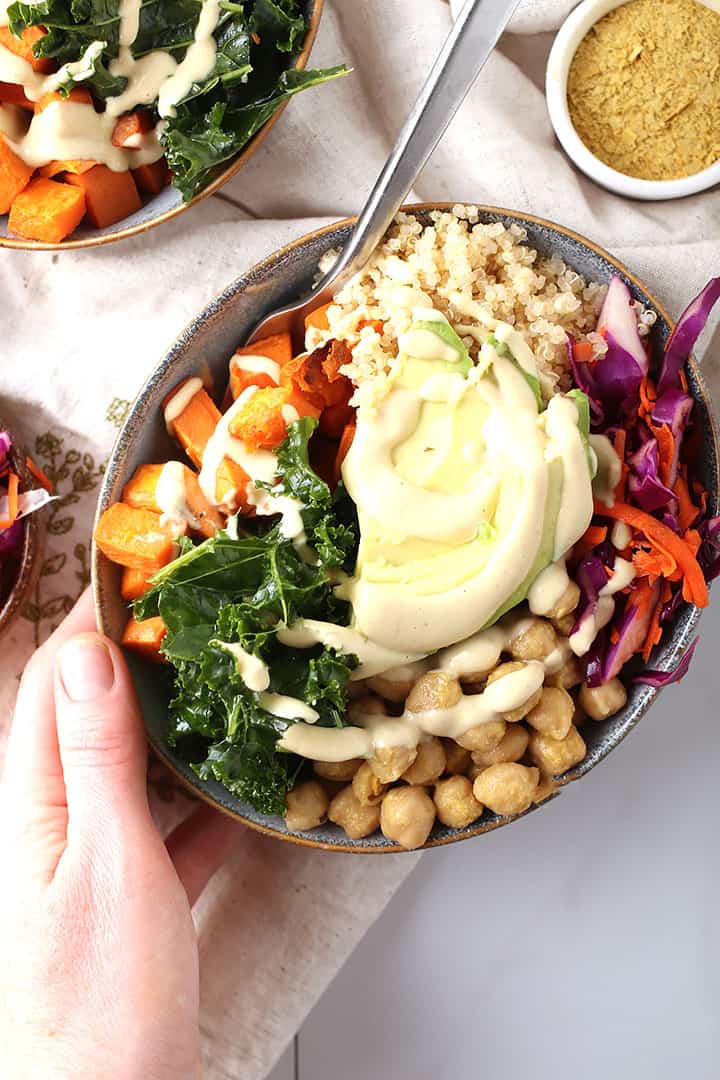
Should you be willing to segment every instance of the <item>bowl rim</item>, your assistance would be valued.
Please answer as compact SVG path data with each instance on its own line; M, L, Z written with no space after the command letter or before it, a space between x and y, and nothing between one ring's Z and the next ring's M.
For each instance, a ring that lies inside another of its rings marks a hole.
M69 239L56 243L0 235L0 248L35 251L44 250L54 251L93 248L142 234L185 212L203 200L216 193L234 176L254 154L267 137L290 102L290 98L282 103L242 149L206 188L199 192L188 202L181 202L153 218L119 229L113 233L96 236L90 235L81 239ZM291 69L303 70L306 66L317 34L325 0L311 0L312 8L305 37Z
M34 513L24 518L24 534L18 572L5 601L0 607L0 634L4 631L17 613L25 598L32 582L33 574L39 549L38 542L39 531L38 514ZM32 477L27 467L24 447L17 440L14 430L0 419L0 430L7 432L11 440L10 456L15 470L20 478L21 492L32 487Z
M208 314L221 308L238 292L243 290L247 279L274 268L293 250L327 234L355 224L357 217L347 217L301 235L256 263L228 285L185 325L142 384L128 413L127 424L162 370L172 366L176 349L185 345L203 323ZM391 844L359 846L343 842L331 843L298 833L282 833L270 826L246 817L211 797L202 787L188 780L168 755L166 748L146 730L146 737L154 752L184 789L225 815L264 835L283 841L321 850L349 854L404 854L406 850ZM471 205L482 213L513 218L558 232L587 248L606 262L646 295L671 332L675 324L665 307L634 273L602 247L573 229L525 212L499 207L453 200L404 204L399 212L448 211L459 205ZM487 822L477 822L456 834L429 838L417 851L443 846L478 836L519 820L553 800L567 784L582 777L608 757L637 725L661 690L643 684L631 721L612 744L587 766L586 758L560 777L554 794L517 815L498 816ZM720 436L710 394L696 359L692 353L688 360L708 415L710 432L716 462L720 460ZM109 625L105 617L104 596L99 581L99 566L102 556L93 538L91 553L91 574L94 608L100 632L108 633ZM117 435L108 459L108 467L98 497L93 530L105 506L112 470L110 465L123 440L124 424ZM683 635L675 644L670 660L676 661L684 653L701 614L700 609L692 608L688 615Z
M650 180L629 176L609 166L594 155L580 138L571 120L567 100L567 82L570 65L579 45L594 24L610 12L633 0L583 0L570 13L561 25L554 40L548 59L545 82L545 94L549 116L557 138L568 156L579 169L597 183L615 193L640 200L655 201L685 197L708 189L720 183L720 159L698 172L685 177L667 180ZM720 14L720 0L699 0L703 5Z

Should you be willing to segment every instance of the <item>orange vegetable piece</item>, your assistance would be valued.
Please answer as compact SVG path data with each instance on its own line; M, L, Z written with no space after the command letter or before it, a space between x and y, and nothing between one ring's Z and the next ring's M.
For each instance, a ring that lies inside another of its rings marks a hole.
M34 178L15 198L10 209L8 224L9 231L23 237L49 243L59 243L73 231L85 215L85 199L83 193L58 182L42 178Z
M206 446L216 427L221 414L204 388L200 388L192 397L182 412L169 425L172 433L178 440L192 462L199 468L202 464L202 459ZM227 456L218 467L216 485L216 501L233 510L239 508L250 510L250 505L245 502L245 492L250 478L246 472ZM163 409L187 381L183 381L163 400Z
M150 581L143 572L125 567L122 573L120 590L122 598L129 602L139 598L150 588Z
M206 537L211 536L224 525L223 519L216 509L210 504L199 486L197 475L188 466L182 465L185 485L185 500L188 511L197 520L197 529L191 528L192 532L197 532ZM155 464L146 464L138 467L133 476L123 490L122 501L132 507L161 513L161 507L157 504L156 493L157 484L164 466Z
M16 520L18 513L19 478L16 473L10 472L7 477L7 482L8 490L7 494L8 502L8 513L6 517L0 519L0 528L5 529L9 528Z
M94 533L95 542L106 557L115 563L140 571L148 578L173 559L175 552L175 545L170 530L161 524L159 515L145 509L137 509L119 502L109 507L101 516Z
M70 160L53 160L46 165L41 167L37 171L37 175L46 178L51 178L62 173L66 173L81 174L88 171L98 164L94 161Z
M55 102L65 103L70 102L81 104L93 105L93 100L89 91L80 87L72 89L67 97L62 96L59 92L52 91L45 94L35 103L34 108L36 114L40 113L51 104Z
M111 139L112 145L121 148L135 145L135 138L149 132L154 126L151 114L145 110L138 110L119 117L114 127Z
M170 182L170 170L164 157L155 162L141 165L131 170L137 187L142 192L149 195L156 195Z
M285 331L274 335L270 335L250 345L238 347L235 354L239 356L261 356L275 361L281 368L292 359L292 344L290 334Z
M79 188L84 192L88 218L97 228L112 225L140 209L142 204L133 178L130 172L114 172L104 165L98 165L83 174L67 174L65 178L67 183Z
M14 200L27 186L34 170L24 162L10 147L4 138L0 133L0 214L7 213Z
M354 438L356 428L355 421L347 424L341 436L339 445L337 449L334 467L334 480L337 484L341 477L341 469L345 458Z
M4 104L13 104L30 110L34 110L34 102L27 98L22 85L4 82L0 81L0 102Z
M140 621L131 616L121 638L120 644L152 662L165 663L160 651L167 629L161 617L157 616Z
M702 570L690 545L669 528L646 512L624 503L615 502L613 507L608 507L596 500L595 507L595 514L617 520L624 521L631 527L643 533L649 543L660 552L673 559L682 573L683 581L683 598L701 608L708 605L708 590Z
M37 26L32 26L25 29L20 38L14 35L8 26L0 26L0 44L11 52L25 60L32 65L33 70L39 73L48 74L56 70L55 61L51 58L36 58L33 53L32 46L47 34L45 28Z
M284 387L268 387L257 391L243 406L230 423L229 430L232 435L242 440L250 450L274 449L282 442L286 435L287 423L282 413L283 406L287 405L287 395Z
M332 303L330 302L317 308L305 317L305 325L306 331L311 327L320 330L329 330L329 323L327 317L327 312Z
M232 399L237 399L244 390L251 386L256 386L260 388L276 387L277 383L270 374L266 372L246 370L238 365L232 357L230 364L230 391Z
M678 500L678 519L680 527L683 531L687 530L695 521L700 512L691 499L684 471L678 472L673 490Z
M286 403L297 411L299 417L309 416L318 419L321 414L321 408L317 407L309 397L301 392L293 382L282 387L286 395Z
M573 357L576 362L585 363L592 361L593 355L592 342L581 341L573 343Z
M53 485L44 471L28 456L26 459L26 467L31 474L41 485L48 493L53 493Z
M336 440L340 438L346 426L353 421L355 413L354 409L350 406L345 404L341 404L327 407L322 413L319 422L319 429L322 434L332 439Z
M327 405L347 404L352 392L352 384L349 379L339 373L339 367L351 360L351 353L343 343L333 341L310 353L293 358L283 369L280 382L285 385L295 383L299 390L316 405L322 408Z

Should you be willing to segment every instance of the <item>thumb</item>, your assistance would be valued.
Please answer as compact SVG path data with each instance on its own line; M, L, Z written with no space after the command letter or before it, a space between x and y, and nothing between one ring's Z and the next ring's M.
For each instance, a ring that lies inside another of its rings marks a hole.
M114 832L134 825L151 823L146 784L147 751L140 710L125 661L119 648L98 633L85 633L72 638L58 651L54 685L58 742L65 784L68 810L68 844L91 833L96 836L99 830Z

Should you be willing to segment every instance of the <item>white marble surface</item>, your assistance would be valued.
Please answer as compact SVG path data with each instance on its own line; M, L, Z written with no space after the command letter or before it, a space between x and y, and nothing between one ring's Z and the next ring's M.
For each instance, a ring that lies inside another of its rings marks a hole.
M720 859L717 839L720 750L718 707L720 636L720 589L712 606L701 622L701 640L689 678L680 686L668 689L627 740L590 774L531 817L492 834L426 854L310 1015L297 1040L297 1064L290 1049L270 1080L459 1080L480 1075L485 1080L609 1080L711 1080L720 1074Z

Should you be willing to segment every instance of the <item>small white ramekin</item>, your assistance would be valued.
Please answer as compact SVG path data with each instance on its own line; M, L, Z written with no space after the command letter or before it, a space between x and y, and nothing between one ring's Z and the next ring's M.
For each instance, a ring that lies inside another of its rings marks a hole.
M720 160L698 173L678 179L652 181L628 176L610 167L593 155L579 137L571 122L567 100L567 82L570 65L577 48L591 27L609 12L620 6L629 0L584 0L571 13L559 29L550 53L546 75L546 97L550 118L559 141L570 158L584 173L599 184L620 195L643 200L660 200L677 198L697 193L720 183ZM699 0L708 7L720 13L720 0Z

